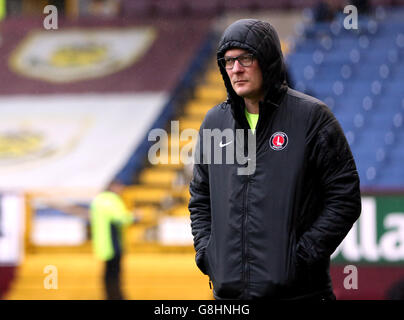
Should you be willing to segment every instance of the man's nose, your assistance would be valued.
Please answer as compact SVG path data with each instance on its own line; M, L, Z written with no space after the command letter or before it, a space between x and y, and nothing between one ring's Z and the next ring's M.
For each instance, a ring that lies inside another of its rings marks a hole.
M233 70L231 71L236 72L240 72L244 71L244 67L242 66L238 60L237 59L234 63Z

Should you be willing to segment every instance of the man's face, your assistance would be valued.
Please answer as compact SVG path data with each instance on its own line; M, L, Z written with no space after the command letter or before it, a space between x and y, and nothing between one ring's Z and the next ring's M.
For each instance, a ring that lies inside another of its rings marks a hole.
M236 94L244 98L255 100L261 100L264 94L263 85L263 78L261 69L256 58L254 58L252 64L248 66L242 66L238 60L235 61L232 69L225 68L231 82L233 88ZM224 57L237 57L244 54L248 54L249 52L243 49L231 49L225 52Z

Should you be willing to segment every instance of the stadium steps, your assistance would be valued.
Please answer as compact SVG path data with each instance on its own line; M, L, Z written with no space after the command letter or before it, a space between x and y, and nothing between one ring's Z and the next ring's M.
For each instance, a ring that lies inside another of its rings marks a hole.
M202 121L202 119L190 119L186 117L182 117L181 119L180 117L180 130L183 131L181 130L191 129L196 130L198 131Z
M204 101L212 101L213 103L222 101L226 99L226 92L224 89L223 84L220 86L214 83L207 83L203 85L196 89L196 94L195 92L196 99L198 99Z
M216 63L213 63L210 68L206 75L206 81L211 85L216 85L219 87L223 87L223 79L218 69L217 68Z
M123 198L130 208L140 211L142 222L128 228L125 239L126 249L123 264L123 290L128 299L162 300L212 299L212 292L209 287L208 280L195 266L195 253L192 246L164 246L152 235L158 225L158 218L164 215L178 217L189 216L187 205L190 197L188 186L175 186L176 175L184 166L174 160L169 152L160 156L161 163L145 168L140 175L138 184L126 188L123 194ZM6 298L11 300L20 299L50 300L91 299L96 300L104 298L102 279L103 263L95 259L92 251L91 242L87 241L83 246L73 247L32 247L28 248L15 280ZM179 117L180 130L191 128L197 130L209 109L224 100L226 96L217 67L212 63L194 97L186 103L183 114ZM48 265L56 266L58 271L58 289L44 289L44 282L46 275L43 268ZM176 146L180 149L189 143L189 141L179 141L168 136L167 149ZM164 209L161 204L169 198L178 200L171 207Z
M188 206L183 204L182 204L175 207L170 210L170 215L173 216L185 216L189 214Z
M171 154L167 150L167 153L160 154L156 155L159 157L156 159L154 159L155 163L154 162L153 166L156 170L165 169L169 169L175 171L177 171L183 169L183 165L179 160L175 159L172 158Z
M186 109L185 114L189 120L195 118L200 120L201 119L205 116L208 111L212 108L212 104L204 102L197 101L193 101L188 104L188 105Z
M139 185L130 186L126 188L123 195L125 199L129 199L136 205L159 205L164 199L166 197L170 194L170 188L162 186L158 186L156 187L148 185L139 184Z
M139 183L133 186L129 186L125 192L124 196L134 207L143 206L154 207L157 211L160 204L166 199L170 197L177 199L180 203L170 210L168 209L162 214L173 215L188 215L187 205L189 200L189 191L187 186L181 188L175 185L177 175L184 167L180 160L181 151L184 146L192 147L192 139L190 138L183 140L179 138L183 130L190 129L198 131L205 115L215 105L226 99L226 91L224 87L222 78L214 60L208 66L207 70L201 82L194 92L194 96L185 105L182 114L177 118L179 122L179 136L173 136L169 135L167 141L162 141L160 153L156 153L155 164L144 169L139 176ZM175 155L171 155L172 148L179 148Z
M193 145L197 138L197 135L201 121L200 119L196 119L181 117L179 120L179 126L180 130L187 129L191 129L195 130L194 136L192 132L185 132L181 135L182 131L177 135L169 135L168 140L166 144L162 144L162 148L165 152L169 153L172 148L178 148L173 150L179 154L184 145L185 146L190 144L190 146Z
M17 277L6 296L6 300L97 300L104 299L102 278L103 263L99 261L90 253L72 253L68 254L54 253L30 253L25 256L24 262L17 271ZM124 256L123 261L122 288L128 300L166 300L170 299L181 300L212 299L207 277L203 276L195 266L194 253L132 253ZM44 268L50 265L56 267L57 273L57 289L46 289L44 284L45 278L50 274L44 272Z
M191 150L192 142L197 142L190 137L181 137L182 130L192 129L196 135L207 111L226 98L226 92L220 74L214 61L209 65L201 82L194 92L194 96L186 102L182 112L177 118L179 122L178 135L168 135L166 140L162 140L154 154L149 154L149 160L151 164L140 173L138 183L127 187L123 193L123 198L130 209L139 211L142 221L128 230L131 240L128 249L132 253L141 248L148 252L158 247L158 240L157 231L160 218L166 216L179 217L189 216L188 205L190 196L188 185L181 184L181 173L184 169L184 165L181 160L182 150ZM178 149L171 155L172 148Z
M167 169L149 168L145 168L140 175L139 181L142 184L150 186L158 186L170 188L171 187L176 176L176 172L177 171L166 168Z

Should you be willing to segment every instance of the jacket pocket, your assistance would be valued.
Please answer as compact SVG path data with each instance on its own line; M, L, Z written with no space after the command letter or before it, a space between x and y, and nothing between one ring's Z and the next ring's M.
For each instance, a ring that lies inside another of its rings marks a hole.
M206 275L208 275L208 271L206 267L207 266L206 259L206 250L204 249L200 249L196 254L195 260L197 266L201 271L203 273Z
M206 247L202 248L196 253L196 257L195 259L198 267L205 275L209 275L210 277L210 269L208 259L208 251L212 238L212 236L210 236L207 243Z
M204 261L205 270L207 271L207 276L208 274L211 280L212 278L212 273L211 262L209 257L210 255L209 253L211 249L210 248L212 244L213 239L211 235L207 243L207 245L205 250Z
M307 282L308 272L306 265L299 255L299 249L298 240L294 237L292 244L292 251L290 268L289 273L289 281L288 285L294 288L294 289L299 288L303 288Z
M215 298L219 300L228 299L241 299L243 291L245 284L241 280L233 279L227 279L227 275L220 269L220 265L215 261L214 250L215 243L211 241L208 247L207 245L204 259L207 272L212 283L213 287L213 294Z
M308 265L301 255L301 252L302 248L299 248L299 243L298 241L294 248L295 253L294 256L295 279L295 284L298 289L299 287L297 294L301 294L305 292L310 286L312 273Z
M209 260L208 254L205 250L205 253L203 259L204 267L207 275L211 278L211 270Z

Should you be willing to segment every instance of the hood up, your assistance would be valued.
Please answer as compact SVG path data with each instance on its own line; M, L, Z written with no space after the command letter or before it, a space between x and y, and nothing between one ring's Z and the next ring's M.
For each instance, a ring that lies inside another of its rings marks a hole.
M235 22L228 27L224 32L218 46L217 53L217 59L222 58L227 50L234 48L244 49L252 53L257 59L263 74L263 83L265 90L265 94L264 105L279 105L287 89L286 74L286 70L285 66L279 38L276 31L271 24L254 19L243 19ZM244 100L236 94L232 87L230 80L226 72L225 68L218 63L228 94L228 102L232 104L232 109L236 119L243 113Z

